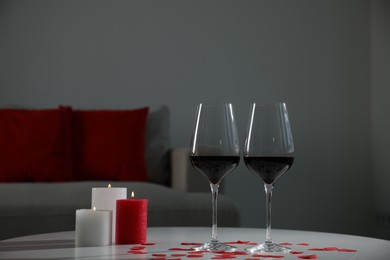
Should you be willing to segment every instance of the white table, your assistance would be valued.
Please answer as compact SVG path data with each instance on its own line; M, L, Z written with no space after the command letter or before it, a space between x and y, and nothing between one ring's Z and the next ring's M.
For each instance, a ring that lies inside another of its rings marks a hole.
M205 242L209 240L211 228L201 228L189 227L179 228L175 227L169 228L148 228L148 243L153 241L154 245L147 245L144 250L148 254L134 254L128 251L135 245L117 245L102 247L74 248L74 231L36 235L0 241L0 259L49 259L53 260L76 259L88 260L95 259L151 259L159 257L152 255L157 253L166 255L166 259L173 258L172 254L180 253L185 255L180 259L193 259L188 257L189 251L174 251L168 249L175 248L190 248L191 246L180 244L184 242ZM364 237L327 233L286 230L273 230L273 236L276 243L287 242L292 243L291 250L304 252L300 254L276 254L285 256L281 259L301 259L297 256L316 254L319 259L330 259L335 260L340 259L385 260L390 259L390 241ZM266 231L262 229L236 228L219 228L219 237L221 241L231 242L240 241L262 242ZM357 252L311 251L310 248L323 248L325 247L334 247L358 250ZM236 259L252 258L252 254L238 255ZM238 250L243 251L249 245L237 244ZM204 254L202 259L209 259L217 254ZM310 245L296 245L300 243L307 243ZM260 257L263 259L276 259Z

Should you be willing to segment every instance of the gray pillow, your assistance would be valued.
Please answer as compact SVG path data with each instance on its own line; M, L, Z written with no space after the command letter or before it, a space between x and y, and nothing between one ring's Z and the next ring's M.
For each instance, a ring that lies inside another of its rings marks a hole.
M147 167L148 181L170 186L170 182L171 178L170 173L170 148L171 150L169 131L170 128L169 115L170 117L169 108L165 105L149 112L147 120L145 142L145 158Z

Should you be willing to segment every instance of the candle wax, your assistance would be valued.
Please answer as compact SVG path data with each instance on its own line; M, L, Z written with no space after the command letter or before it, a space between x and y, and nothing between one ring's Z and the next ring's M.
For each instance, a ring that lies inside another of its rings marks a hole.
M96 207L96 209L101 210L111 210L113 215L112 226L112 242L113 244L115 240L116 214L116 200L121 199L126 199L127 197L127 188L119 187L101 187L99 188L94 188L92 189L92 193L91 208Z
M147 238L147 209L148 201L145 199L128 199L124 200L118 200L116 210L116 244L134 244L145 243Z
M111 245L112 237L112 211L106 210L81 209L76 211L75 239L75 243L77 247L96 246L102 246Z

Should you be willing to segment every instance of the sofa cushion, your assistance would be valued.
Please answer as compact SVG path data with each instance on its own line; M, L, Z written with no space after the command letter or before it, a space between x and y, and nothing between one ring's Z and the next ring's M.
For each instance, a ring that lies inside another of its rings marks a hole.
M150 111L148 115L146 128L145 153L146 164L147 164L148 181L157 183L169 186L171 173L170 164L170 151L171 147L170 143L169 128L170 124L169 117L169 108L165 105Z
M30 110L28 109L0 109L0 181L5 182L36 181L65 181L73 179L72 173L71 136L71 115L69 111L56 109Z
M147 181L147 176L145 158L145 131L146 119L148 112L148 108L142 108L131 110L73 110L73 125L74 165L76 180L116 180Z

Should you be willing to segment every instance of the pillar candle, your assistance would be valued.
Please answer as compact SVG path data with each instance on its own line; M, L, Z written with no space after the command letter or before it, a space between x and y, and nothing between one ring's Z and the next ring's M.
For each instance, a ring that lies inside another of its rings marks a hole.
M117 201L116 222L116 244L136 244L145 243L147 238L147 210L148 200L144 199L134 199L132 195L132 199L119 200Z
M75 240L76 247L85 247L104 246L111 245L112 237L112 211L107 210L85 209L76 210Z
M111 210L113 215L112 226L112 244L115 240L116 214L116 200L121 199L127 199L127 188L119 187L112 187L109 183L108 187L92 188L92 193L91 208L95 207L99 210Z

